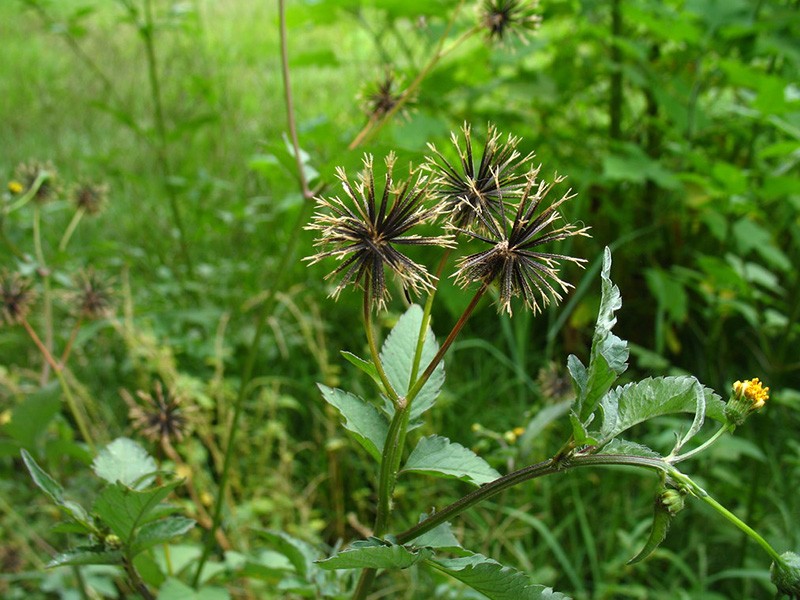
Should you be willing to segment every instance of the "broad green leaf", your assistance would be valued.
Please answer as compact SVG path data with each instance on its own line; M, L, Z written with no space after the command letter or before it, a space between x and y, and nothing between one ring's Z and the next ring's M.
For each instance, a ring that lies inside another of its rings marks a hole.
M666 508L660 502L656 501L655 506L653 520L648 538L643 548L632 558L628 562L629 565L637 563L645 559L656 550L666 537L668 529L673 517Z
M121 550L109 550L103 545L98 545L94 546L87 546L77 547L57 555L47 564L47 568L52 568L60 566L75 565L110 564L117 564L121 562L123 557Z
M267 541L272 548L287 558L292 565L299 576L305 579L309 578L309 574L314 568L314 563L319 557L319 553L315 548L305 541L295 538L281 531L263 530L257 530L257 533Z
M194 527L196 523L194 520L179 516L172 516L145 524L139 530L135 536L130 548L130 555L133 556L147 549L170 540L186 533Z
M317 384L325 400L337 409L344 418L344 427L352 433L354 437L377 461L381 461L381 456L388 431L388 424L386 418L376 408L359 397L339 389Z
M101 451L93 462L93 469L96 475L113 484L118 481L127 486L136 489L143 489L150 485L154 479L153 473L158 470L156 462L139 443L127 438L118 438L112 442Z
M382 386L382 382L375 366L372 362L363 359L352 353L345 351L340 351L341 355L349 362L371 377L379 386Z
M387 377L395 391L402 397L407 394L424 311L417 305L413 303L400 318L384 342L380 355ZM413 402L410 417L410 422L412 426L422 413L433 405L443 384L445 376L443 362L440 362ZM430 327L426 332L418 371L418 375L422 374L438 350L439 346Z
M81 526L84 531L93 532L94 528L91 518L82 506L72 501L66 500L63 495L63 487L41 468L27 451L23 449L21 453L24 462L35 484L57 505L72 519Z
M439 549L445 549L452 552L463 550L460 544L452 531L452 525L448 522L443 522L431 530L410 541L410 545L417 547L427 547ZM428 516L423 513L420 519L420 523Z
M125 544L130 543L133 532L145 522L149 513L158 507L159 503L167 497L169 493L181 484L183 480L178 480L162 486L142 491L134 490L120 483L116 483L103 489L96 500L93 507L94 512Z
M695 378L687 376L649 378L614 389L604 398L601 405L603 420L599 435L600 443L604 444L624 431L637 424L652 418L663 415L684 412L696 413L694 423L682 442L687 441L689 434L694 434L702 424L702 418L706 416L721 422L725 422L724 405L720 397L711 390L702 386Z
M567 596L541 585L533 584L524 573L503 565L480 554L473 554L466 557L447 559L428 559L428 564L462 582L486 596L491 600L570 600Z
M156 600L230 600L230 595L228 591L221 587L213 586L203 586L197 590L174 578L168 578L160 589Z
M653 458L662 458L662 456L653 450L646 446L616 437L600 449L598 454L632 455Z
M620 375L627 369L628 350L627 343L612 333L612 329L616 322L615 312L622 306L620 291L611 281L610 272L612 260L610 250L605 248L601 276L601 301L593 338L589 366L584 367L577 358L570 356L568 363L569 369L577 395L573 411L578 417L579 422L584 423L594 411L602 398Z
M62 404L58 386L54 384L32 393L12 410L10 420L0 427L0 431L17 441L24 448L35 449L36 441L61 409Z
M406 472L420 472L442 477L458 479L479 486L499 478L500 474L483 459L470 450L441 436L432 435L421 439L411 453L402 470Z
M409 549L403 546L388 543L374 538L368 540L358 541L351 544L350 549L341 552L329 558L318 562L320 567L327 570L341 569L368 568L403 569L407 568L419 561L433 556L433 551L427 548Z

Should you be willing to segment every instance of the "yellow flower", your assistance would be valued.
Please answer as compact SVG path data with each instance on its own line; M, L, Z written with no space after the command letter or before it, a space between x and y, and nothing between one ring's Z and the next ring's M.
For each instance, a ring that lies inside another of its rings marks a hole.
M752 405L752 410L757 410L764 406L769 397L769 387L764 387L758 377L753 379L744 381L736 381L733 385L734 392L737 396L744 397L751 401Z
M19 181L13 180L8 183L8 188L9 192L15 195L20 194L24 189L24 187Z

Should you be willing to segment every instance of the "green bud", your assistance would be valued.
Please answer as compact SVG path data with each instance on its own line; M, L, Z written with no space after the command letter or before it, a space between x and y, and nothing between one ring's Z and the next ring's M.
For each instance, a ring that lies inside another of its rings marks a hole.
M670 516L674 516L684 508L684 494L675 489L666 489L661 494L658 500L662 506L666 509Z
M790 551L781 555L782 560L773 562L770 569L771 579L781 593L787 595L791 598L796 598L800 597L800 555Z
M116 534L110 534L105 537L104 542L108 548L117 549L122 547L122 540Z

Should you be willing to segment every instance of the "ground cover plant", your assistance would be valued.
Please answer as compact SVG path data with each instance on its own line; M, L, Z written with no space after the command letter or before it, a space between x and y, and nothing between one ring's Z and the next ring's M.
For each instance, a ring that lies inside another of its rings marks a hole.
M307 597L754 598L797 597L797 335L798 185L797 8L792 2L380 2L110 2L18 0L0 5L2 91L0 165L6 181L0 218L2 318L0 332L1 592L4 597L279 598Z

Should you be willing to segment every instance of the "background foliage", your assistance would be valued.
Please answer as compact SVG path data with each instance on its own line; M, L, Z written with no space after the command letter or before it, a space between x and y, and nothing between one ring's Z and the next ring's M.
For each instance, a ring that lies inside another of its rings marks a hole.
M535 151L547 170L567 174L578 195L568 215L591 225L593 238L572 251L590 259L589 269L568 274L578 287L565 304L535 319L518 310L510 320L487 305L475 315L450 357L445 395L420 436L436 431L485 455L500 472L550 454L569 424L536 421L563 398L564 357L587 354L599 297L598 273L602 246L614 249L614 279L623 292L618 331L632 345L634 368L625 376L690 373L720 392L744 377L759 376L774 390L774 404L708 455L707 482L717 497L766 535L780 551L800 548L800 446L798 440L800 281L800 88L800 11L796 1L552 0L542 4L543 26L527 46L512 41L499 48L476 36L444 59L423 83L407 116L395 120L358 151L346 148L367 120L357 99L391 67L408 83L425 63L457 1L321 1L289 4L290 56L300 138L312 184L335 192L333 167L358 168L363 150L419 163L429 141L441 148L465 119L482 133L488 120L522 138L521 150ZM142 27L143 11L135 2L0 2L0 175L11 182L17 164L32 158L55 163L62 181L103 180L111 187L108 211L82 222L65 253L56 247L73 213L64 199L42 206L44 248L56 284L89 264L115 279L117 316L82 328L70 366L98 440L133 434L120 389L149 390L158 378L192 405L194 431L177 446L185 466L193 472L199 497L177 494L190 517L212 498L236 387L262 293L295 235L291 225L306 214L286 136L275 6L267 2L155 1L152 28ZM319 545L361 537L372 511L371 464L347 440L314 386L358 377L334 352L341 347L363 355L355 294L331 303L322 270L299 263L311 250L311 236L303 231L259 350L256 382L241 425L226 519L226 533L242 553L265 547L254 528L277 528ZM666 543L649 562L626 567L649 523L652 483L624 472L601 471L541 480L469 513L458 523L474 549L534 574L537 580L580 598L771 598L767 566L743 536L718 525L701 506L681 514ZM76 497L97 495L100 485L88 476L88 457L53 385L40 383L41 359L20 328L0 328L1 594L16 597L66 597L72 570L38 570L64 539L48 531L47 509L23 473L19 450L25 448ZM0 268L34 270L30 210L6 215ZM459 491L458 483L421 487L400 483L398 503L410 507L439 505ZM392 583L397 597L424 597L442 583L412 568ZM451 323L467 300L449 283L433 322ZM64 297L55 301L55 343L63 347L72 325ZM110 572L99 568L87 575L98 594L116 597ZM160 87L161 116L151 90L153 64ZM176 461L150 442L150 450L172 469ZM470 27L475 15L468 5L456 25ZM191 554L199 533L174 551ZM404 311L399 304L384 319L388 326ZM182 216L184 255L173 206ZM441 597L470 597L455 591L440 588Z

